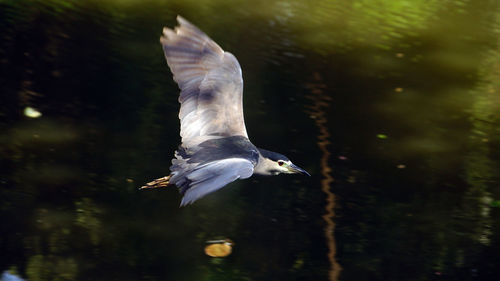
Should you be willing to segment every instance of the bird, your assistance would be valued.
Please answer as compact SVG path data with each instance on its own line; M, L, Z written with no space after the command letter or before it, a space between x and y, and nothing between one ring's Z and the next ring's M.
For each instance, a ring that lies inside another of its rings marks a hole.
M149 182L139 189L159 188L175 185L182 195L180 207L188 205L238 179L246 179L254 174L267 175L289 174L296 173L311 176L308 172L294 164L284 155L257 147L249 140L244 121L243 106L243 82L240 64L234 55L225 51L202 31L181 16L176 17L178 25L173 30L165 26L160 40L167 63L180 90L179 98L180 106L179 114L181 143L175 152L169 175Z

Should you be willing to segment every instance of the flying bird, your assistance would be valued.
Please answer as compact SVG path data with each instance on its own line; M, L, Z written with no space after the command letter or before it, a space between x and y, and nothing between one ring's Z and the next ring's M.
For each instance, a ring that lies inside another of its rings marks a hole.
M243 107L243 83L241 67L234 55L225 51L202 31L180 16L177 16L178 26L173 30L165 27L160 40L168 66L173 74L173 78L181 90L179 100L181 105L179 114L181 143L176 151L170 170L170 175L157 179L146 184L141 189L164 187L171 185L176 185L183 196L180 206L185 206L215 191L236 180L249 178L252 174L271 175L299 173L309 175L306 171L294 164L284 155L256 147L249 140L244 122Z

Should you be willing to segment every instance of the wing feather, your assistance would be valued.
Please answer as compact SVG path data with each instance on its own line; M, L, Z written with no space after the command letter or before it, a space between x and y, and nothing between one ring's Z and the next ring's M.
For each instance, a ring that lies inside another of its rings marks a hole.
M244 122L242 98L243 90L243 83L240 65L235 57L231 54L226 52L204 33L186 20L178 15L177 20L179 24L175 29L164 28L163 35L160 39L167 62L181 91L179 98L181 105L179 116L181 123L181 134L183 146L192 147L211 137L230 136L240 135L248 138Z
M186 177L190 182L188 187L184 191L184 195L181 202L181 207L190 204L204 196L215 191L240 178L242 179L250 177L253 173L254 166L249 160L242 158L230 158L211 162L200 166L187 174Z

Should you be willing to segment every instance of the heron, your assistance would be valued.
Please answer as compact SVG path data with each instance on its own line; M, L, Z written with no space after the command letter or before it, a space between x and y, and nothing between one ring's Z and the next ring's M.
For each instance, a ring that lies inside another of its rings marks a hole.
M311 176L308 172L294 164L284 155L257 147L249 140L244 121L243 106L243 83L241 67L234 55L225 51L202 31L182 17L177 15L178 26L173 29L165 27L160 40L167 63L180 90L180 109L179 114L181 143L175 152L169 175L152 181L141 187L141 189L157 188L176 185L183 197L179 206L188 205L238 179L246 179L254 174L265 175L291 174L296 173Z

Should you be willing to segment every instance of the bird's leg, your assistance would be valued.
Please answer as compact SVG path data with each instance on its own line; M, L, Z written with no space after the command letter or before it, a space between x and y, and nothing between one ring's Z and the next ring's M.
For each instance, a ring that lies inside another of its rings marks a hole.
M148 189L165 187L169 185L169 180L171 176L170 174L169 176L167 176L160 178L154 180L141 187L140 189Z

